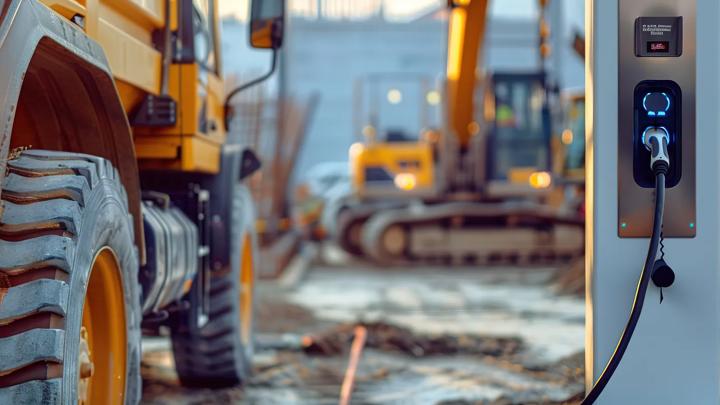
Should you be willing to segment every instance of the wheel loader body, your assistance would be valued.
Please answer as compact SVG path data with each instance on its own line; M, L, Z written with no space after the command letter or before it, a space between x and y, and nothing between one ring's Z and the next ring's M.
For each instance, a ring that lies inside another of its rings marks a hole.
M0 362L0 402L39 403L136 403L139 399L139 330L154 333L162 325L170 327L178 373L184 385L231 385L247 380L252 353L252 309L257 249L254 203L242 180L257 168L255 156L242 145L228 143L226 123L229 114L222 77L217 0L9 0L0 2L0 234L0 329L0 353L16 353L17 363ZM124 338L102 343L89 313L102 313L103 300L88 287L88 280L95 271L115 271L123 286L114 286L125 301L113 304L126 316L116 326L127 328ZM45 344L33 339L63 335L57 346L58 355L39 357L22 347ZM270 22L273 51L282 35L283 1L274 1L278 15ZM131 348L120 373L116 369L118 358L109 362L99 353L113 350L113 345ZM22 307L37 308L37 313L8 314L26 290L38 291ZM89 389L87 380L113 373L116 389L105 396L102 382ZM59 262L55 247L65 244L68 259ZM104 212L121 213L124 219L98 218ZM98 266L96 248L108 265ZM80 346L81 359L63 357L76 352ZM31 316L37 331L27 331ZM210 341L221 337L224 347ZM111 224L124 223L122 232ZM223 367L204 367L221 361ZM48 324L36 320L47 316Z
M224 124L224 90L221 78L217 7L210 7L205 15L213 54L212 63L205 63L194 56L192 22L193 0L100 1L49 0L45 1L5 1L2 25L3 79L7 80L4 107L0 113L5 116L1 142L3 157L13 148L28 147L83 152L108 158L120 169L125 187L131 195L131 204L138 232L142 231L138 175L138 169L160 169L190 172L218 173L220 149L226 138ZM163 77L163 56L159 37L167 26L175 33L174 56L167 70L167 95L177 103L175 125L160 127L132 125L132 118L146 96L160 96ZM214 0L194 1L199 4L214 5ZM165 17L167 3L170 7L169 20Z

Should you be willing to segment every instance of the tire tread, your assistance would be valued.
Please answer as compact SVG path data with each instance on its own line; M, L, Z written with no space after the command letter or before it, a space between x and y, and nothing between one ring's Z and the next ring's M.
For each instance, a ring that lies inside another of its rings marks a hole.
M115 193L126 214L128 205L126 193L117 172L109 161L99 157L75 153L37 150L26 150L17 159L9 160L1 197L4 208L0 219L0 325L4 326L4 337L0 339L0 353L10 354L0 357L0 403L30 403L59 404L64 402L63 379L48 374L41 376L29 372L24 378L30 380L3 384L3 378L8 379L25 369L64 362L65 316L69 315L70 286L63 277L72 278L72 266L75 261L78 237L83 228L83 212L91 198L107 198L108 193ZM137 347L140 341L140 322L139 287L129 287L135 294L129 299L137 303L128 315L128 341ZM137 262L134 240L131 248L123 247L118 253L120 261L126 264L122 271L131 271L136 280L137 266L128 265ZM127 379L126 404L139 403L141 389L140 375L138 374ZM45 313L62 317L60 321L32 322L33 318ZM128 215L120 220L126 224L132 235L132 216ZM136 359L130 359L129 368L139 368L139 347ZM26 328L13 328L12 324L24 324Z

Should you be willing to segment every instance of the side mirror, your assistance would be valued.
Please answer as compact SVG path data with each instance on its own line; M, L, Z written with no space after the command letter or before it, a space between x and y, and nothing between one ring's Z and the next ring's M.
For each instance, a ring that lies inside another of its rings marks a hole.
M277 68L278 50L282 46L284 34L285 6L285 0L252 0L249 30L250 45L254 48L265 49L272 49L272 59L270 71L262 76L241 85L235 88L226 96L224 105L225 113L225 127L228 131L232 116L231 99L237 94L270 78Z
M262 165L260 160L256 154L250 149L245 149L242 153L241 157L239 179L243 180L259 170Z
M284 34L285 6L285 0L253 0L251 5L250 34L250 44L253 48L266 49L278 49L282 46Z

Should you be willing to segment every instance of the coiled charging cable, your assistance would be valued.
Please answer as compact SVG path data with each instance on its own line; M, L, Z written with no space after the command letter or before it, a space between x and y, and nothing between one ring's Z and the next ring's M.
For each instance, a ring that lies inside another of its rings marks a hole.
M643 141L645 145L651 152L651 159L650 166L655 176L655 183L656 197L652 232L645 262L637 286L631 311L626 325L616 348L602 373L590 391L580 405L590 405L595 402L604 389L619 365L631 339L640 317L648 286L650 282L655 263L662 230L665 198L665 178L670 166L668 151L669 135L666 129L661 127L650 127L645 130Z

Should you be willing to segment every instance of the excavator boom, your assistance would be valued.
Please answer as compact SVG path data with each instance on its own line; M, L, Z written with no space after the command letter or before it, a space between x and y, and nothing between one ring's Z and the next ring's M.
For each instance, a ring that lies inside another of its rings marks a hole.
M457 138L461 148L467 147L472 136L478 133L479 127L474 118L474 97L478 72L478 57L482 51L487 23L487 12L489 0L451 0L448 36L447 71L447 111L449 119L449 128Z

